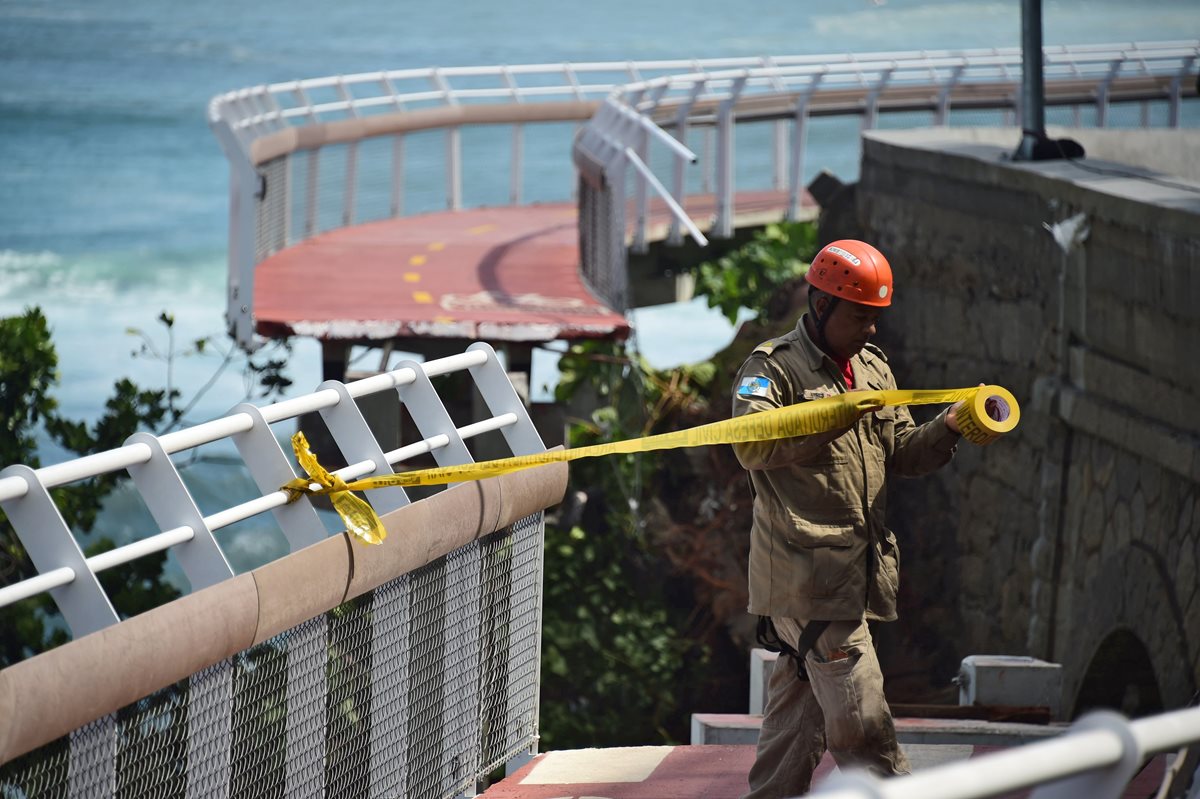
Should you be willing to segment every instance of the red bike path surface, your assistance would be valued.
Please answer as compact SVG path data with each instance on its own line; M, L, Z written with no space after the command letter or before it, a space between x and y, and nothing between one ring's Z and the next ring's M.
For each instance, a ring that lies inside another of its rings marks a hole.
M366 223L324 232L267 256L254 270L254 312L257 333L269 337L302 336L328 340L383 340L408 337L543 342L559 339L624 338L630 331L625 315L608 307L587 288L580 275L577 209L572 202L438 212ZM735 225L752 225L782 218L788 195L778 192L740 193L735 200ZM686 209L702 228L709 225L716 209L713 196L689 197ZM648 209L649 238L663 238L671 217L663 203L653 202ZM812 200L805 196L805 210L812 210Z

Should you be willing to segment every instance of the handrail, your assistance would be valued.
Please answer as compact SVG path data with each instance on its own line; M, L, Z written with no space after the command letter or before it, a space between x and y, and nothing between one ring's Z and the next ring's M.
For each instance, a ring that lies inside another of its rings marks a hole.
M289 505L289 495L278 488L297 474L281 450L269 425L319 411L348 464L334 473L346 480L393 471L393 467L417 455L432 453L439 466L466 463L472 459L463 442L488 432L501 431L514 455L544 451L544 446L493 349L479 342L463 353L419 364L409 363L391 371L346 384L329 381L314 392L261 407L242 405L224 417L157 437L138 432L121 447L34 470L16 465L0 472L0 503L40 574L0 589L0 607L50 591L76 637L117 623L117 615L94 574L157 552L174 549L194 591L234 576L212 533L267 511L273 512L293 551L325 539L325 527L307 498ZM49 489L126 469L160 527L157 533L86 559L50 496ZM259 497L201 516L169 456L222 440L233 441L261 492ZM395 390L422 434L421 440L384 453L352 399ZM470 373L492 415L463 426L455 426L428 379L464 370ZM403 489L384 489L371 497L372 504L383 513L410 503Z
M1021 48L883 52L879 53L771 56L772 67L764 69L761 57L540 64L405 69L282 82L228 92L212 99L208 114L213 125L223 120L241 139L246 132L252 139L303 119L321 121L322 116L425 103L455 106L463 101L518 100L526 98L599 99L613 91L628 93L665 81L681 84L699 74L750 71L756 76L748 85L779 88L777 79L793 82L819 72L829 84L858 84L869 75L892 69L891 82L930 82L944 69L948 76L961 66L969 72L958 80L1012 80L1009 68L1021 65ZM1044 47L1047 81L1058 77L1095 75L1103 79L1114 61L1137 62L1137 74L1156 74L1150 64L1175 62L1198 55L1200 44L1192 39L1166 42ZM495 87L452 87L453 78L496 78ZM520 77L558 78L566 68L573 79L542 85L520 85ZM256 113L244 113L247 99L271 99L270 108ZM631 73L668 72L673 74L632 81L613 79ZM333 90L337 96L321 103L307 97L319 90ZM417 82L421 90L397 91L396 83ZM709 89L720 89L727 78L710 78ZM353 95L352 89L375 90L364 96ZM427 88L436 76L443 88ZM608 80L586 80L608 74Z
M496 150L491 157L509 159L509 200L517 205L529 201L522 182L531 165L524 144L527 127L566 122L594 129L603 124L598 112L612 102L652 125L622 143L650 170L640 171L633 160L622 158L636 176L630 229L613 217L638 251L646 245L654 159L648 150L673 136L685 148L689 126L705 136L699 183L703 195L717 182L717 212L710 227L681 221L677 214L691 189L682 174L687 162L673 154L673 175L654 178L669 193L672 218L668 241L678 244L685 229L707 230L709 236L730 236L738 188L733 130L743 124L767 122L774 125L770 177L774 190L788 193L786 218L798 218L810 119L844 115L870 129L883 112L931 111L935 124L949 124L952 110L998 109L1017 116L1022 50L1010 48L449 67L379 71L266 84L221 94L209 103L209 120L232 166L228 320L241 347L256 347L254 309L255 265L279 250L331 228L406 214L406 187L416 185L405 168L407 134L441 129L445 136L444 170L446 207L455 211L464 205L461 128L476 125L506 125L512 128L511 157ZM1200 40L1044 47L1047 105L1093 106L1099 125L1108 124L1108 106L1120 102L1166 102L1168 124L1178 127L1183 99L1198 96L1194 80L1185 80L1200 59ZM622 308L624 279L615 275L598 280L597 270L585 264L585 278L613 308ZM599 270L624 268L615 237L592 230L587 237L610 262ZM391 152L375 150L376 170L359 170L359 141L392 137ZM575 176L563 170L561 198L576 194ZM576 148L576 164L592 162ZM371 209L359 197L379 199ZM571 144L558 132L564 154Z
M1031 799L1051 799L1080 796L1092 799L1118 799L1147 756L1200 742L1200 708L1194 707L1131 721L1112 711L1098 711L1083 716L1066 732L1056 738L921 771L908 776L885 780L857 771L835 775L812 793L827 799L984 799L1038 786Z

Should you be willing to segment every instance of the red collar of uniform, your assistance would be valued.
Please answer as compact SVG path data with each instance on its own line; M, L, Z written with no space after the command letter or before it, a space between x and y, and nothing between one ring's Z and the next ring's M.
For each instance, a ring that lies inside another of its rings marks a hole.
M839 368L844 379L848 389L853 389L855 386L854 374L850 359L835 359L835 363Z

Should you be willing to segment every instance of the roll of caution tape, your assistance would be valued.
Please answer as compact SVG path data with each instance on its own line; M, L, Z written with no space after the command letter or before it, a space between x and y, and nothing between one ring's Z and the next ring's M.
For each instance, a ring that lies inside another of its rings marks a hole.
M957 410L956 417L963 438L977 445L984 446L990 444L1000 436L1013 430L1019 422L1020 408L1014 396L1004 388L997 386L983 386Z
M310 477L294 479L283 487L293 501L306 494L329 494L349 531L368 543L381 543L387 533L369 505L350 492L392 486L409 487L479 480L541 465L616 454L628 454L707 445L743 443L811 435L849 427L865 412L888 406L953 403L965 400L966 414L956 413L964 438L983 445L1014 428L1019 420L1019 407L1013 395L997 385L973 388L917 391L857 391L747 415L683 430L635 439L488 461L370 477L347 483L322 467L310 450L302 432L292 438L298 461Z

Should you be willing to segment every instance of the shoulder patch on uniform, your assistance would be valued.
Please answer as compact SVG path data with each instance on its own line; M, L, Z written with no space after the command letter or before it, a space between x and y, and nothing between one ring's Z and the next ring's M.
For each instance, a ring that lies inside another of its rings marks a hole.
M770 382L768 378L760 376L750 376L742 379L736 392L738 396L747 397L756 396L763 397L768 396L770 389Z
M876 345L869 342L864 345L864 350L877 357L886 363L888 359L884 352Z

